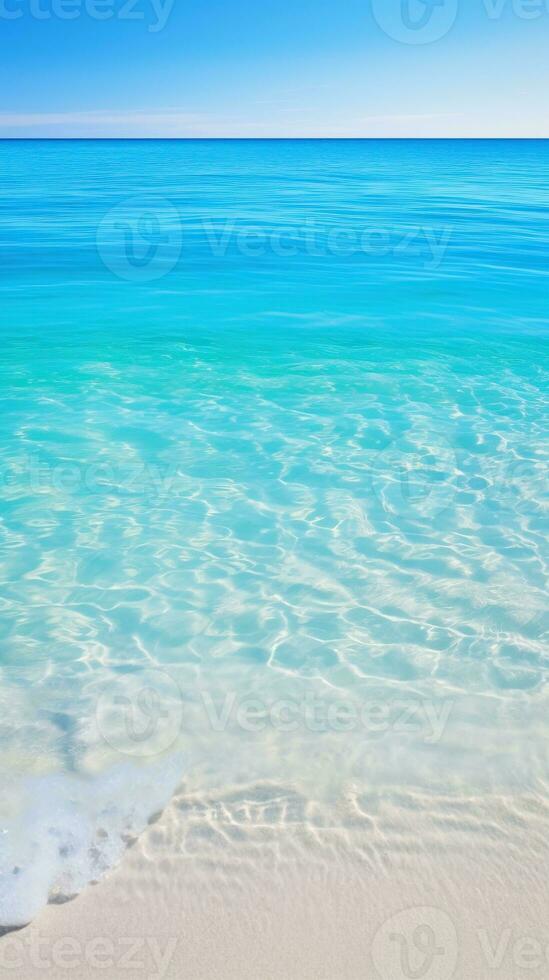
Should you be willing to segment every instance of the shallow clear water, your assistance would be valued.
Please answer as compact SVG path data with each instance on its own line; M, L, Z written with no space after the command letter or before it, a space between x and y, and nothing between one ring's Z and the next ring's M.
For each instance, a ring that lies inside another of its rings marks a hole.
M547 796L547 596L548 326L547 208L549 145L545 142L212 142L41 142L1 143L0 570L0 766L4 789L0 812L0 924L24 922L54 893L70 894L100 875L180 784L221 798L238 786L283 785L322 805L329 821L344 794L446 794L464 802L500 794Z

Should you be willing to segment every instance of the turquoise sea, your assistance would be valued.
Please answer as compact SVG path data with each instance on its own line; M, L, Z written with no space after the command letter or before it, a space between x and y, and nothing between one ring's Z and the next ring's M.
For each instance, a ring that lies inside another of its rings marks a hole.
M496 798L516 822L525 807L545 807L548 797L548 508L549 142L540 141L74 141L0 142L0 780L0 926L25 923L51 898L69 897L103 874L177 788L222 802L236 792L314 828L371 818L385 844L392 838L384 804L459 814L463 834Z

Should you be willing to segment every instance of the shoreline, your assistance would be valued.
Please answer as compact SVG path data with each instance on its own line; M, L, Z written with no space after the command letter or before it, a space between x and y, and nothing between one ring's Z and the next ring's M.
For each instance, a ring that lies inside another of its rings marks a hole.
M508 818L495 825L480 805L466 812L456 799L445 810L453 829L438 830L442 813L400 809L377 818L351 819L348 811L339 826L322 826L306 806L308 825L304 825L296 796L269 800L264 786L262 798L253 799L248 787L223 801L179 794L126 853L119 866L73 900L47 906L30 925L0 938L0 966L7 976L63 978L70 970L87 980L98 976L198 980L258 980L356 980L360 977L405 980L414 974L430 980L515 979L521 975L546 978L549 959L549 847L541 838L548 805L534 796L501 803Z

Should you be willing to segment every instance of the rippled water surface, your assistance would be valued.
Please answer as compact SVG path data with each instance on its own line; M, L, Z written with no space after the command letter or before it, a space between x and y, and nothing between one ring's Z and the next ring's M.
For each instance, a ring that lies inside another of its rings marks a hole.
M547 367L549 145L544 142L38 142L0 143L0 334L0 543L0 769L5 790L0 809L0 923L25 922L51 894L69 895L100 875L180 784L219 801L243 786L252 800L274 785L337 824L340 800L361 800L361 812L375 812L378 799L457 801L547 799L547 511L548 407Z

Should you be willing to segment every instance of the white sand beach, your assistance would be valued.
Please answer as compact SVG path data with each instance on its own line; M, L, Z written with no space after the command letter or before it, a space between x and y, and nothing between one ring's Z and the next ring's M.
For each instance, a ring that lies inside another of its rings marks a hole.
M395 797L377 808L353 795L341 803L340 824L322 825L321 813L288 789L267 785L229 793L223 801L180 793L129 849L119 867L71 901L50 905L26 928L0 938L1 975L55 980L67 977L185 978L189 980L337 980L425 978L429 980L516 980L521 977L546 978L549 972L549 849L545 843L548 807L535 797L468 801Z

